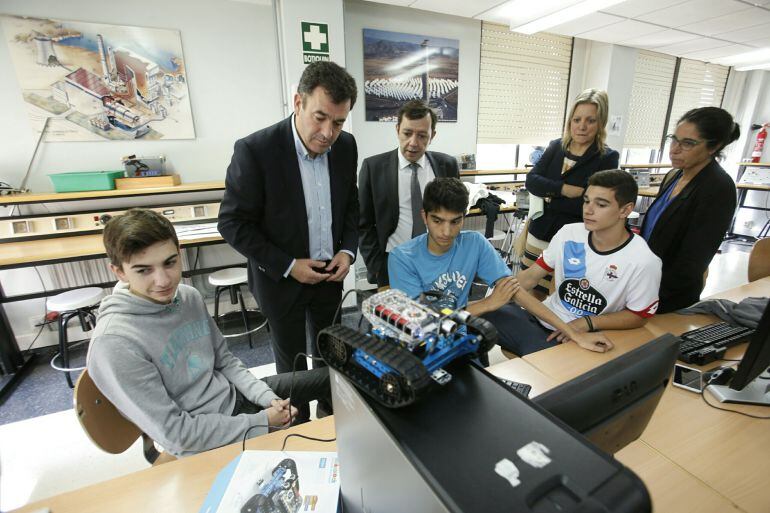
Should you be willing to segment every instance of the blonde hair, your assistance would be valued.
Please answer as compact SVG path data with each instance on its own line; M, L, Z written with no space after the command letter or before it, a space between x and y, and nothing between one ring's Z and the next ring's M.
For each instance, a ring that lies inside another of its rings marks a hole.
M606 141L606 126L608 119L608 111L609 101L606 91L591 88L584 91L577 96L574 101L566 120L564 132L562 139L562 147L566 152L572 140L570 129L571 121L578 105L585 104L592 104L597 106L598 130L595 139L599 152L603 154L607 150Z

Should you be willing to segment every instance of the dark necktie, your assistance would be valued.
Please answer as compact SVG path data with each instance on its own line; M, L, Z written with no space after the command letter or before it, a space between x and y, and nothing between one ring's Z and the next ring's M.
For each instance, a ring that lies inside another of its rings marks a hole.
M410 163L409 166L411 170L411 194L412 216L413 225L412 230L412 238L413 238L426 232L426 228L421 215L422 205L422 195L417 172L420 166L416 163Z

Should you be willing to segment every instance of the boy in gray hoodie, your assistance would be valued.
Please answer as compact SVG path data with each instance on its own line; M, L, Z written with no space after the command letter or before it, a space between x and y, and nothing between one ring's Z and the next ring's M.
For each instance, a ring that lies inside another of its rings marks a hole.
M295 372L293 390L291 373L268 377L263 380L256 379L231 352L209 313L199 291L181 283L181 260L178 241L174 228L166 218L151 210L133 209L110 220L105 227L104 240L112 271L120 280L113 293L102 301L88 354L87 368L95 384L120 412L174 456L186 456L241 440L246 432L252 437L266 433L271 429L287 426L298 412L294 405L329 397L328 369L324 368ZM291 410L287 397L292 392Z

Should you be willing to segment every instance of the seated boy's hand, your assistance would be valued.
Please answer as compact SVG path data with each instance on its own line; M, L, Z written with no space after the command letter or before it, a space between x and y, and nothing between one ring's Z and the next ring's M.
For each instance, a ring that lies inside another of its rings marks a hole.
M491 311L495 311L511 301L521 287L517 279L511 275L498 280L495 284L493 291L486 299L489 304Z
M614 346L610 340L602 332L595 332L593 333L581 333L576 335L573 341L583 348L591 351L603 353L611 350Z
M292 406L290 412L289 407L289 399L273 399L270 407L265 410L268 415L268 423L271 428L284 428L289 426L291 422L297 414L297 407Z

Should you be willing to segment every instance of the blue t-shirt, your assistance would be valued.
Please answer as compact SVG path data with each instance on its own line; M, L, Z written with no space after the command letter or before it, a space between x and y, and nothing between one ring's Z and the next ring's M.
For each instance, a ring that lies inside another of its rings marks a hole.
M670 184L659 199L653 203L646 213L646 217L641 235L645 240L649 242L651 235L658 220L671 202L671 194L679 179L678 177L670 183Z
M473 231L464 231L459 234L450 250L439 256L431 254L427 247L427 234L421 235L395 248L388 256L388 269L391 287L401 290L411 297L416 299L423 292L436 292L442 297L434 305L454 309L466 307L472 283L476 276L491 286L499 279L511 274L510 270L491 244L480 233Z

